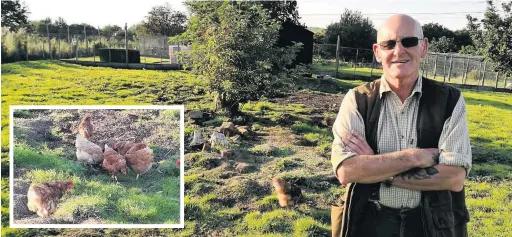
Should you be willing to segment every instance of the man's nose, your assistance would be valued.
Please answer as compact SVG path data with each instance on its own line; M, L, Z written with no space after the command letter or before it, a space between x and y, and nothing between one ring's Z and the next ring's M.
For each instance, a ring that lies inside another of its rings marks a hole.
M394 49L394 55L399 56L405 52L405 48L403 46L401 42L397 42Z

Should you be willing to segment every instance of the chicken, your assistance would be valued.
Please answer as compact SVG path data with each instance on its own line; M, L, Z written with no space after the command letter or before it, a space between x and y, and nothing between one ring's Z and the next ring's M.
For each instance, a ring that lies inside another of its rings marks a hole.
M58 181L43 183L35 185L33 184L29 187L27 195L28 201L27 205L29 210L37 213L38 216L42 217L46 217L51 215L55 213L58 204L60 200L67 190L73 189L73 184L71 180L69 181Z
M128 141L122 141L114 144L114 148L115 150L116 148L120 155L125 155L128 150L136 144L136 143Z
M126 152L125 156L127 164L137 175L137 180L140 175L144 174L150 170L152 166L154 157L153 152L146 144L142 143L136 143Z
M78 127L78 133L84 137L86 139L88 139L92 136L93 132L93 126L91 120L91 116L86 116L80 123Z
M294 184L289 184L284 180L278 177L272 178L272 182L277 194L279 202L280 207L286 207L290 206L299 202L302 197L302 193L300 188Z
M87 164L97 164L102 162L103 160L103 152L101 148L97 145L86 139L80 134L77 134L76 142L75 145L77 150L76 151L76 155L78 160Z
M104 158L102 163L102 167L107 170L108 170L112 178L114 178L117 183L117 174L119 171L125 175L125 177L127 173L126 166L126 160L114 150L111 148L106 144L105 143L105 147L103 155Z

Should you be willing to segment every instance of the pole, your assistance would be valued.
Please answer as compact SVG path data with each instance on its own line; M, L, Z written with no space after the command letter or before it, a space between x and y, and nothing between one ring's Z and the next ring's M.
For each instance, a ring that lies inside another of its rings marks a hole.
M127 34L127 23L125 23L125 44L126 60L126 64L130 63L129 62L128 55L128 49Z
M499 73L497 70L495 78L496 83L495 84L495 88L498 88L498 83Z
M453 54L451 54L450 57L450 63L448 75L448 82L450 82L451 75L453 64Z
M447 55L445 55L445 60L443 66L443 81L446 82L446 67L447 59Z
M373 80L373 72L375 60L375 56L372 51L372 60L371 69L370 76L370 80Z
M339 34L337 38L336 55L336 68L335 77L338 78L339 62L339 52L340 42L340 38Z
M84 40L86 44L86 57L87 57L89 56L88 43L86 31L86 27L84 24Z
M485 77L486 71L486 65L487 61L485 61L484 64L483 68L482 81L482 86L484 86Z
M49 27L47 23L46 26L47 31L48 43L48 47L49 51L50 59L54 59L53 58L51 50L51 43L49 31Z
M75 62L78 61L79 50L78 49L78 40L75 34L75 56L76 54L75 58Z
M359 49L357 49L356 53L356 57L354 67L353 74L354 80L355 78L356 74L355 76L357 65L358 56L359 52Z
M70 41L70 36L69 25L67 25L67 29L68 39L68 44L70 44L71 40Z
M467 60L467 64L464 72L463 81L464 86L466 84L467 76L467 72L469 67L470 59L468 55Z
M433 78L435 81L437 70L437 62L438 56L437 53L435 57L434 68L434 73Z

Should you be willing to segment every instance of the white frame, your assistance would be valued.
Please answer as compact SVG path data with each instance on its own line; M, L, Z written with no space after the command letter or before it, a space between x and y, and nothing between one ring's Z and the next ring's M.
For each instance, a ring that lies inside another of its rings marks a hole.
M133 105L106 105L102 106L78 105L53 106L43 105L11 105L9 109L10 123L10 132L9 136L10 142L9 147L10 177L10 222L9 224L10 228L184 228L184 147L184 105L149 105L145 106ZM13 209L14 193L12 192L14 183L13 174L14 174L13 167L13 150L14 146L13 131L13 126L14 122L13 113L17 109L39 109L43 110L54 109L180 109L180 115L180 168L180 224L14 224Z

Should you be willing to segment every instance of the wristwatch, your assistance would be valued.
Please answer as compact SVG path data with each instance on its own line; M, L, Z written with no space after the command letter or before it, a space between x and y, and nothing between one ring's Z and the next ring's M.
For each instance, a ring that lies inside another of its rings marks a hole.
M387 187L391 187L392 183L394 179L394 176L392 176L390 177L384 181L385 186Z

